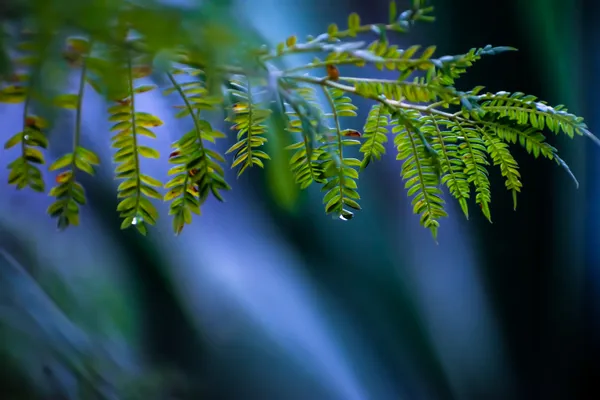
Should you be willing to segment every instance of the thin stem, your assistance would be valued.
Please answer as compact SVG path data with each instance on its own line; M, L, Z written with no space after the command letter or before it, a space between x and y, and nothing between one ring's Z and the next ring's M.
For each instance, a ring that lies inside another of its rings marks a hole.
M201 136L201 130L199 122L197 116L194 112L194 110L187 97L171 73L167 72L168 77L174 87L178 92L180 96L183 100L193 120L194 126L196 130L200 148L204 155L204 145Z
M202 139L201 132L200 124L198 118L200 114L200 110L196 115L187 97L181 87L174 78L170 72L167 72L167 75L172 84L176 89L183 100L193 120L194 126L196 131L196 135L198 140L198 145L202 154L202 158L206 161L207 156L204 148L204 144ZM185 194L188 189L190 175L186 172L183 186L185 189L183 193L184 202L181 203L180 209L183 210L185 202ZM205 175L208 171L207 170L208 165L205 161L201 164L205 167Z
M342 39L352 37L354 37L359 34L373 32L375 35L374 28L381 29L385 31L394 31L399 32L400 26L396 24L380 25L372 24L361 26L351 31L350 29L336 32L333 36L326 33L321 34L315 38L305 43L298 44L290 48L285 49L280 53L271 53L262 57L262 60L266 61L283 56L287 55L311 52L315 52L324 51L318 45L331 40L332 39Z
M393 109L410 109L429 114L434 114L455 120L459 119L458 115L444 112L434 108L430 108L429 106L421 106L405 102L388 99L382 96L358 94L354 87L346 85L333 81L307 76L289 76L288 79L292 79L300 82L304 82L322 86L335 88L343 91L347 93L356 95L377 101Z
M84 91L86 82L87 64L85 57L82 62L82 67L80 79L79 84L77 104L76 118L75 127L75 132L73 141L73 145L74 151L79 146L81 133L82 108L83 98Z
M360 66L367 63L372 64L399 64L408 65L409 68L422 64L423 60L411 59L382 58L380 61L370 61L363 58L354 57L342 60L330 60L306 64L285 70L284 73L286 75L301 71L318 68L322 68L328 65L353 65ZM331 52L331 50L321 50L324 51Z
M328 90L324 87L322 87L324 93L328 101L331 108L335 124L337 138L338 140L338 150L340 159L340 163L343 158L343 148L341 134L341 128L337 111L334 100Z
M127 61L128 73L128 83L130 95L130 109L131 115L133 148L135 153L134 157L135 161L136 179L136 201L134 209L138 212L140 202L141 192L141 182L139 170L140 170L139 163L139 155L138 151L136 126L135 113L135 97L133 85L134 78L133 77L131 55L128 55Z
M335 126L338 144L339 160L337 163L340 183L339 181L339 191L340 201L343 205L345 182L344 168L343 157L343 146L341 132L341 128L339 120L339 116L332 96L326 88L322 86L322 89L331 107L335 123ZM340 210L340 214L341 212L344 210Z
M344 77L340 76L338 79L339 81L352 82L360 82L375 83L379 83L400 84L415 85L415 83L413 82L408 82L391 79L382 79L368 78L348 77Z
M80 141L81 133L81 125L83 106L83 97L86 81L87 66L86 57L82 55L82 68L79 83L76 113L75 130L73 140L73 150L71 163L70 167L71 175L69 179L67 192L69 197L65 201L65 205L61 217L66 217L67 211L68 211L69 201L73 194L72 191L73 185L75 181L76 169L76 159ZM90 52L92 45L90 42Z
M21 149L22 155L25 159L26 151L26 143L27 131L29 128L27 123L28 113L31 101L31 91L32 85L31 80L30 82L26 96L25 101L23 113L23 132L21 140ZM27 172L29 165L26 161L25 166Z
M250 81L250 77L247 80L248 112L248 126L246 134L247 142L247 158L244 163L249 167L252 167L253 163L252 158L252 137L253 133L251 127L252 129L254 118L254 108L252 88ZM242 169L239 170L242 171Z

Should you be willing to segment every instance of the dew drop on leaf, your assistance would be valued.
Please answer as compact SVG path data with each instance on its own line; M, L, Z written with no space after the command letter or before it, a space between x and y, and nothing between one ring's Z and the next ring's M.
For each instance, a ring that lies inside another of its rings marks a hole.
M354 216L355 215L351 212L344 209L341 214L340 213L339 219L343 221L347 221L351 220Z

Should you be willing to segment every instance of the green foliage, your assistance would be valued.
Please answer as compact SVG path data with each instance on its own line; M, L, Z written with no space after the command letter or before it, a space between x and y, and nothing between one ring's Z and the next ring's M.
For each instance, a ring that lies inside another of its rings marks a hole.
M236 125L231 128L238 131L237 138L237 142L225 153L230 153L235 152L232 168L239 166L238 177L249 167L256 165L264 169L263 160L269 160L270 156L260 149L267 141L265 136L267 129L265 122L268 118L270 114L270 109L261 108L258 102L254 99L250 82L245 82L232 80L230 84L235 88L230 90L231 95L238 100L232 105L231 109L233 116L225 120Z
M175 164L168 172L169 176L175 176L164 185L168 191L164 196L164 201L171 201L169 214L173 216L173 228L176 233L180 233L185 225L191 223L193 213L200 215L200 207L211 192L217 200L224 201L219 190L229 190L230 186L225 182L223 169L220 164L225 162L224 158L216 152L206 147L206 142L214 143L216 139L225 137L223 133L213 130L209 122L200 118L202 110L209 110L215 107L215 99L211 99L203 83L197 79L186 83L178 83L170 72L168 76L173 87L164 91L165 95L176 91L184 103L181 107L181 111L177 114L178 118L191 118L193 122L193 129L185 134L172 145L173 149L168 162Z
M99 157L93 152L81 146L80 141L81 132L82 104L85 87L87 71L87 59L82 59L82 65L78 93L74 95L69 94L56 96L53 103L63 108L76 110L76 118L73 142L73 151L60 157L50 165L49 171L60 171L56 178L57 185L51 189L49 194L58 199L48 207L48 214L56 218L59 229L63 229L70 225L79 225L79 206L86 203L84 187L76 181L76 172L81 171L94 176L94 167L100 164ZM80 54L85 54L89 52L89 47L86 41L78 40ZM72 62L80 58L72 52ZM71 48L75 48L75 44L71 44Z
M360 152L363 153L363 160L361 164L361 170L366 168L372 160L380 160L385 153L385 145L388 141L389 111L383 104L375 104L369 112L363 131L364 142L360 148Z
M413 0L410 9L400 12L395 2L390 2L388 23L365 24L355 12L349 15L346 28L331 24L325 33L302 40L292 35L272 49L262 44L253 32L232 27L232 16L215 12L222 9L209 2L192 13L157 5L93 0L72 10L63 7L65 16L37 3L26 20L28 32L5 40L3 54L16 53L12 67L14 73L3 78L0 103L24 103L22 130L6 141L5 148L19 148L19 156L10 163L9 183L20 189L46 190L40 166L44 164L49 122L32 113L39 104L72 111L76 114L72 150L52 162L48 170L57 171L56 184L49 192L56 200L47 210L61 228L79 223L79 207L85 204L85 189L75 180L81 171L90 175L100 163L98 156L80 144L83 97L88 87L103 95L109 103L116 180L120 181L117 193L123 229L133 226L143 234L158 218L156 201L168 202L175 232L179 234L210 196L223 201L222 192L231 189L224 174L227 154L239 177L252 167L264 168L267 162L280 169L281 149L289 159L290 176L302 190L318 184L322 189L325 212L343 220L352 219L354 210L359 210L358 174L383 157L391 134L401 163L400 173L420 223L436 236L441 218L447 216L444 191L457 200L467 218L472 195L485 217L491 221L489 168L498 167L516 207L518 193L522 190L521 173L509 147L518 143L531 155L552 160L572 174L553 146L547 143L543 131L586 136L600 143L589 131L581 118L569 113L564 106L552 107L534 97L520 93L485 93L482 86L466 91L457 90L456 81L481 57L514 50L509 47L476 47L464 54L437 56L436 46L402 48L390 42L391 35L408 32L415 22L433 22L432 9L424 0ZM149 176L142 168L143 158L159 159L160 153L149 144L156 135L151 129L164 124L158 116L138 110L136 99L157 86L137 83L140 78L157 77L163 94L178 99L175 117L187 120L192 128L173 143L167 180ZM50 94L39 89L44 63L55 62L53 52L61 33L76 31L79 36L69 38L61 55L64 63L79 74L79 92ZM210 111L224 111L235 141L223 156L212 147L217 139L227 138L206 120ZM356 96L373 101L362 132L346 128L347 118L357 118ZM349 75L352 69L369 67L396 72L395 79L360 78ZM280 59L302 53L319 55L307 64L281 68ZM361 159L349 157L350 146L356 146Z
M131 58L126 61L127 81L125 96L109 108L109 120L115 122L110 131L115 133L112 138L112 146L116 151L113 156L113 161L117 166L115 170L115 178L122 181L117 190L117 196L122 199L116 208L123 220L121 227L125 229L133 224L142 234L146 234L146 224L154 225L158 216L158 212L150 199L162 200L164 196L155 189L163 186L162 182L142 172L140 163L142 158L158 159L160 155L158 151L150 147L140 144L143 136L155 138L155 134L148 128L162 125L162 121L156 116L137 110L135 100L136 94L147 92L153 88L146 86L135 86L135 79L143 76L143 66L135 67Z

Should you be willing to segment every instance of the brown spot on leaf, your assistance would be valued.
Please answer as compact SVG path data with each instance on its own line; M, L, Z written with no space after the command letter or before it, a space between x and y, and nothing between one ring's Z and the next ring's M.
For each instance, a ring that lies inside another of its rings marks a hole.
M56 176L56 183L61 184L67 182L71 174L71 172L70 171L66 171L61 173Z
M338 68L336 66L332 64L328 64L326 68L328 77L329 80L336 81L339 79L340 75Z
M351 137L361 137L361 133L359 131L348 129L343 132L344 136Z
M25 119L25 126L30 128L39 129L40 129L37 123L37 118L36 118L32 116L27 116Z

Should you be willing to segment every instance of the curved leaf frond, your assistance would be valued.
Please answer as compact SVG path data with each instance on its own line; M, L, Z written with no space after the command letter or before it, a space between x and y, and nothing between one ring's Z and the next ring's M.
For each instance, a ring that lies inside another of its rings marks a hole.
M325 149L321 156L323 161L322 166L327 182L321 190L326 192L323 201L326 213L335 215L344 220L353 219L353 213L345 208L346 206L359 211L361 208L358 202L360 195L358 194L356 181L359 176L355 168L361 166L359 159L344 157L344 146L360 145L359 140L349 139L345 137L351 130L341 130L340 117L356 117L356 107L351 102L350 98L344 95L344 92L336 89L322 89L331 107L331 114L326 115L333 119L334 126L330 130L330 135L325 135L324 142L321 148Z
M424 124L420 129L430 138L432 146L439 156L441 172L441 183L446 185L450 193L458 202L467 219L469 217L468 204L468 200L470 197L470 188L467 176L465 172L465 164L461 157L459 147L459 138L450 130L443 128L451 126L451 122L441 117L430 115L422 118Z
M209 110L214 108L215 101L207 96L208 93L201 82L197 80L181 84L176 81L172 74L168 73L169 80L184 103L182 110L177 114L178 118L188 117L192 119L194 128L172 144L173 150L168 161L176 165L169 170L169 175L173 177L163 186L168 190L164 197L164 201L171 201L169 214L173 216L173 230L179 235L186 224L190 224L192 220L192 212L200 216L200 207L211 193L218 201L224 201L219 190L230 190L230 186L225 182L223 167L219 164L225 161L222 155L206 147L206 142L214 143L216 139L226 137L222 133L214 130L208 122L200 118L201 109ZM171 93L172 89L167 89L165 93Z
M375 104L371 109L369 113L363 129L363 137L364 141L359 151L364 154L360 169L363 170L370 164L371 160L380 160L385 153L385 149L384 145L388 142L388 127L390 114L388 108L381 104Z
M233 116L226 120L235 124L232 128L237 130L237 142L228 149L226 154L235 152L232 168L239 166L238 177L249 167L256 165L262 168L264 167L263 160L270 159L269 155L260 149L267 141L265 134L267 130L266 121L271 113L270 109L262 108L254 100L252 88L248 79L243 79L239 80L233 80L229 83L235 88L230 91L237 101L232 106Z
M65 229L70 225L79 226L79 207L86 204L85 190L81 184L77 182L76 175L78 170L94 176L94 166L100 165L100 158L93 152L81 146L81 126L83 107L83 99L87 76L87 63L86 56L91 47L87 40L81 39L69 39L69 60L73 66L81 65L78 93L60 95L54 98L54 104L58 107L76 110L75 127L72 152L62 155L50 165L49 171L60 171L56 178L56 185L50 190L49 195L57 198L46 210L51 217L57 218L57 225L60 230Z
M126 97L122 98L113 106L109 108L110 118L115 123L110 130L117 133L112 137L112 146L117 150L113 157L114 163L118 165L115 170L117 179L121 180L118 190L118 197L122 199L116 208L123 220L121 227L125 229L133 225L141 233L145 235L147 231L147 224L154 225L158 217L158 212L150 199L162 200L164 196L155 189L162 187L162 182L142 172L141 167L142 158L158 159L160 155L158 151L152 148L141 144L140 140L143 136L155 139L155 134L149 129L164 124L158 117L148 113L137 111L135 100L136 94L143 91L139 87L135 87L136 71L130 58L126 66L128 87Z
M318 124L322 122L323 116L321 113L316 121L310 119L310 112L319 111L318 103L314 87L308 86L302 86L294 88L294 93L297 97L288 97L287 109L288 123L287 131L293 134L297 133L301 135L301 140L286 147L287 150L295 150L290 160L290 167L296 182L303 189L309 187L313 182L324 183L324 172L322 166L323 150L317 147L323 136L318 133ZM301 99L304 101L299 104L294 99Z
M420 127L411 121L419 117L414 113L407 113L403 115L396 115L392 123L393 127L392 132L396 134L394 142L397 148L397 160L403 161L401 172L402 177L405 181L405 187L409 196L414 196L412 200L413 212L420 215L421 224L425 227L430 229L434 238L436 238L439 225L439 218L448 216L443 206L442 192L439 187L440 181L435 160L421 139L418 131Z
M240 35L238 27L200 7L198 20L191 20L169 7L158 5L135 5L129 2L107 2L95 21L57 14L50 23L44 11L23 15L6 23L20 32L15 38L6 34L0 55L14 53L10 72L0 65L0 103L23 106L22 128L11 134L4 147L16 154L10 164L9 183L18 189L46 190L40 166L45 163L44 150L50 146L46 134L52 122L37 106L76 112L72 149L52 163L49 170L59 172L50 193L55 199L47 211L63 227L79 224L79 207L85 203L85 191L77 181L80 171L91 175L99 162L97 155L81 146L81 129L84 88L92 88L111 104L109 110L116 177L120 182L117 193L123 229L134 225L143 235L159 216L151 199L168 201L174 232L178 235L211 196L223 202L222 192L231 189L224 177L224 156L212 146L227 135L219 131L211 116L223 113L237 135L226 153L233 153L232 166L239 176L253 166L261 167L273 156L269 178L274 191L292 203L294 196L285 193L294 183L272 179L293 179L302 190L317 182L322 188L326 213L348 221L361 207L357 181L361 172L374 161L384 158L391 128L403 179L421 223L436 237L441 219L447 215L442 187L457 201L468 219L470 194L491 222L491 187L488 175L491 166L498 166L516 207L517 195L523 188L521 172L510 149L517 144L533 157L553 160L577 182L568 166L546 137L548 131L570 137L585 136L600 145L581 117L572 114L563 106L552 107L538 98L518 92L485 93L483 85L464 91L456 86L458 79L483 57L516 50L510 47L479 46L459 55L440 55L435 45L412 44L405 47L393 42L396 34L410 33L413 24L433 21L433 8L423 0L414 0L404 12L392 0L387 23L367 23L356 13L349 14L346 26L329 25L324 33L304 38L291 36L272 47L258 43L256 32ZM138 110L136 98L165 84L161 94L179 98L173 116L186 119L192 128L172 144L167 183L143 173L143 159L159 159L159 153L144 142L157 136L152 129L162 124L160 117ZM44 92L41 70L58 59L79 74L78 93ZM346 128L344 117L357 117L358 110L351 100L357 97L372 103L361 132ZM313 61L284 67L281 58L310 54ZM352 70L367 67L386 72L387 79L370 75L352 76ZM62 51L53 45L56 39L73 34ZM292 151L289 163L280 155L278 151ZM350 146L356 146L361 159L352 158ZM318 101L322 90L326 103Z

